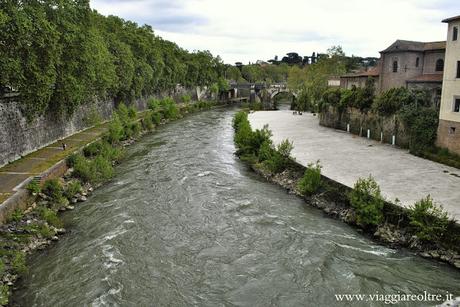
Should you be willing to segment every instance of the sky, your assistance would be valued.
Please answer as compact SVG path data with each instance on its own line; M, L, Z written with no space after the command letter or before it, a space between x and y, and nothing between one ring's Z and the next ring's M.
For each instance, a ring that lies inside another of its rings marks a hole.
M190 50L209 50L214 55L219 55L225 63L232 64L238 61L245 63L272 59L277 54L280 58L289 52L296 52L302 55L310 55L314 52L324 53L331 46L340 45L347 55L379 57L379 51L383 50L397 39L424 41L437 41L446 39L446 25L441 20L450 17L460 15L460 0L285 0L281 1L255 0L91 0L91 7L104 15L115 15L138 23L151 25L157 34L165 39L173 41L183 48Z

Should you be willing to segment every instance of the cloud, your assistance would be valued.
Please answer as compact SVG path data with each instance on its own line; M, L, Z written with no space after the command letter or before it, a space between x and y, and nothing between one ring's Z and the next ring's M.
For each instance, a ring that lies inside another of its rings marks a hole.
M219 54L227 63L255 61L259 59L267 60L277 55L282 56L288 52L294 51L304 55L309 55L313 52L323 52L332 45L341 45L347 53L363 56L378 56L378 51L383 50L396 39L431 41L445 39L446 25L439 22L444 18L460 14L460 3L456 0L336 0L320 1L288 0L276 2L259 0L172 0L168 1L160 0L93 0L90 4L102 14L112 14L141 23L150 24L158 34L167 39L174 41L179 45L190 50L207 49L215 55Z

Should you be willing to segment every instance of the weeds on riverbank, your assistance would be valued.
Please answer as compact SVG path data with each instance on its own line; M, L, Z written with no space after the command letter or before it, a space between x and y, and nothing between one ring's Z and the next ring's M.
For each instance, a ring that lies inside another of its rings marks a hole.
M241 111L236 113L233 120L233 126L235 130L234 140L237 148L236 154L243 160L252 163L259 163L272 173L280 173L288 167L291 161L290 154L293 148L292 143L287 140L285 140L275 147L271 140L271 132L266 125L263 129L252 130L247 115L246 111Z
M310 196L318 191L322 184L321 174L321 170L322 166L320 164L318 160L315 164L312 163L308 164L303 177L300 180L297 186L300 192L304 195Z
M363 227L374 226L379 225L383 220L383 214L384 200L380 192L380 188L372 176L367 177L369 178L360 178L355 184L353 189L349 195L350 204L355 209L356 215L356 220L357 224Z

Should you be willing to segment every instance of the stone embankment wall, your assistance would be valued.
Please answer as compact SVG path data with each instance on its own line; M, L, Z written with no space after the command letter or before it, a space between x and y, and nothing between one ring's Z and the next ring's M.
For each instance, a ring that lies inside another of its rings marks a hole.
M370 138L374 140L381 141L385 143L392 144L393 135L395 137L395 145L404 148L409 148L409 136L401 120L396 115L387 117L383 117L372 113L362 113L358 110L350 107L341 114L333 107L330 107L320 114L320 125L346 131L349 124L350 133L367 137L367 131L370 130Z
M25 155L84 129L91 127L94 123L91 119L95 114L99 114L100 118L107 121L111 116L116 106L115 101L98 101L80 106L70 118L57 118L52 112L48 113L29 122L23 115L21 111L19 102L11 101L0 101L0 167ZM179 101L183 95L188 95L194 100L206 99L210 97L206 88L185 88L177 85L176 89L169 92L159 93L156 97L161 97L170 96ZM139 110L145 110L147 106L148 97L133 102L134 106Z

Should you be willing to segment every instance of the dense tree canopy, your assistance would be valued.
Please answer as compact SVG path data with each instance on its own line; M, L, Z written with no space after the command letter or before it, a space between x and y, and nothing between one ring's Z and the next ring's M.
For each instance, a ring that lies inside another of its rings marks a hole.
M189 85L209 85L218 82L225 72L225 67L219 57L214 57L207 51L188 52L174 44L155 35L153 29L148 25L141 26L114 16L105 17L92 10L89 5L89 0L5 0L0 3L0 89L13 88L19 92L24 111L29 118L42 114L46 111L50 110L69 115L80 105L91 100L113 98L127 102L158 91L172 89L178 84Z

